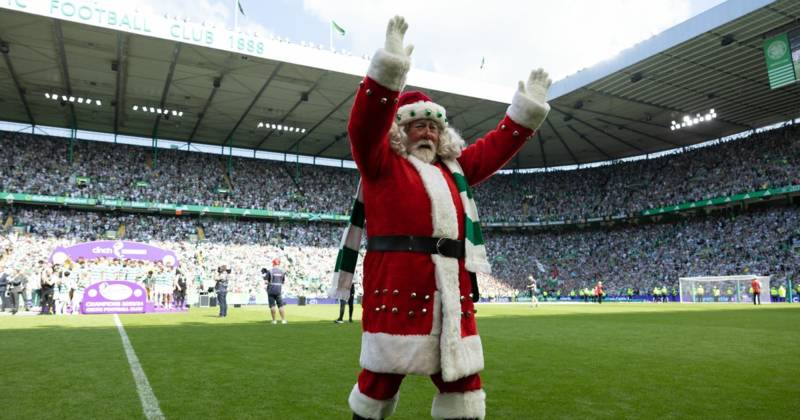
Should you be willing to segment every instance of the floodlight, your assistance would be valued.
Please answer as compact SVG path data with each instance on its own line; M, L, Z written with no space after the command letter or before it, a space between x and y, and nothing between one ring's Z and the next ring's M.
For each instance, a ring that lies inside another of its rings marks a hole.
M50 99L50 94L48 93L44 93L45 97L48 99Z
M95 102L97 106L101 106L102 104L100 100L98 99L99 100L95 100Z

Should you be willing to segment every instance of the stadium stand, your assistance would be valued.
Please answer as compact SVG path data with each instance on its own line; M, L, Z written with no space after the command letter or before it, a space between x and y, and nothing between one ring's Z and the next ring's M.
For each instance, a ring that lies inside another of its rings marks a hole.
M800 241L800 209L792 205L730 209L712 214L666 219L658 223L622 223L585 229L489 230L486 234L495 274L480 277L485 297L513 296L525 290L525 278L533 271L542 271L544 289L564 293L602 280L613 294L630 287L645 290L660 286L675 287L678 276L689 275L759 273L772 275L774 280L797 279ZM353 170L303 165L297 178L294 164L234 157L229 175L221 156L172 150L159 151L159 165L153 168L149 148L84 141L75 143L73 163L68 163L64 139L4 132L0 152L0 191L79 197L112 197L139 200L262 208L293 211L320 211L346 214L357 179ZM752 134L746 138L650 160L627 162L586 169L497 176L476 190L485 219L510 222L579 218L594 215L628 214L662 205L800 183L800 144L797 126ZM295 280L286 293L291 296L322 297L329 278L342 226L329 223L301 223L96 212L19 206L0 207L1 230L21 225L24 235L3 235L3 247L11 250L12 265L44 259L55 246L103 238L106 231L122 231L126 240L149 242L178 251L198 289L211 281L212 271L222 264L235 269L234 292L248 292L258 287L260 269L272 256L283 255ZM202 241L189 240L202 231Z

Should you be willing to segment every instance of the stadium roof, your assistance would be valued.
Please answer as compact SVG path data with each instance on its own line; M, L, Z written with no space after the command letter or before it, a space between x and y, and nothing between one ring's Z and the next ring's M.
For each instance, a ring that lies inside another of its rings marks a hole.
M0 5L0 120L84 130L332 158L351 159L345 127L356 87L368 64L365 59L206 26L165 16L145 16L120 9L83 6L81 2L9 2ZM531 168L590 163L646 154L691 145L800 116L800 84L770 90L762 47L765 38L800 26L800 2L789 0L730 0L639 44L609 60L555 83L551 89L553 110L536 137L529 142L508 168ZM409 76L409 88L422 88L447 109L453 123L470 143L494 126L504 113L513 88L488 85L414 69ZM714 121L671 131L670 124L686 115L704 114L713 108L719 116ZM306 132L289 132L260 127L258 122L302 128ZM93 99L92 105L60 100L61 96ZM170 111L168 116L140 111L143 106ZM56 101L44 95L59 95ZM182 118L171 113L183 111Z

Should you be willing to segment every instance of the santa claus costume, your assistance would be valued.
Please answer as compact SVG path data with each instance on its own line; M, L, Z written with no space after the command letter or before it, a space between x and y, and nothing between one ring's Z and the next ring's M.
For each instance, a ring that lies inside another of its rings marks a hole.
M550 107L543 101L532 100L522 83L505 116L494 129L468 147L448 122L445 109L420 92L401 93L410 64L410 50L389 45L393 27L401 42L407 25L398 17L389 22L386 47L374 55L366 77L358 88L348 127L353 156L361 176L361 190L368 242L363 278L361 372L348 400L356 418L385 418L393 413L399 398L399 388L405 374L429 375L439 390L433 401L431 415L435 418L485 418L485 396L479 375L484 366L482 343L476 327L473 284L474 272L490 272L470 186L480 183L500 169L515 155L544 119ZM439 141L436 159L428 164L407 151L406 125L420 119L434 121L439 127ZM537 72L535 82L548 86L549 80L544 72Z

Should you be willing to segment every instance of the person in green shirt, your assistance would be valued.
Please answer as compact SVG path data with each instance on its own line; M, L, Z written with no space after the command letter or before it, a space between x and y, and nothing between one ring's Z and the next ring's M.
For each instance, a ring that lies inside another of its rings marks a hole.
M729 286L726 290L726 294L728 301L729 302L733 302L734 296L733 298L734 292L733 288Z
M661 298L661 291L659 287L657 286L656 285L653 289L652 293L653 295L653 302L660 302Z
M719 300L721 292L717 285L714 285L712 289L712 294L714 301L715 302L719 302Z
M777 302L778 300L778 291L777 289L774 285L770 287L770 291L771 301L773 302Z

